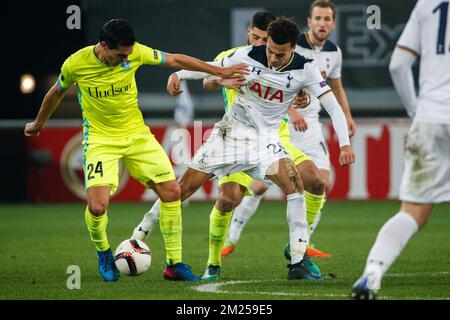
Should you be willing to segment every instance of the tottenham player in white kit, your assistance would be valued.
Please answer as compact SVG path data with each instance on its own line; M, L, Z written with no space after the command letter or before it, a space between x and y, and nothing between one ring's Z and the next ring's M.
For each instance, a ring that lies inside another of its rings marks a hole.
M228 65L236 60L249 65L250 74L245 77L246 85L242 86L233 106L215 126L209 138L198 150L180 180L182 199L186 199L212 177L221 177L236 172L245 172L255 179L275 182L287 196L287 214L291 252L291 262L288 273L288 279L314 279L315 277L302 263L306 247L307 228L306 211L302 183L294 164L285 150L278 134L280 122L301 89L306 88L314 95L318 97L331 116L341 146L340 163L346 166L354 161L354 154L350 145L345 117L335 97L313 61L305 58L294 52L299 33L298 26L292 19L279 18L269 25L267 46L246 46L220 61L211 63L218 65ZM217 210L210 215L215 222L216 231L212 242L224 241L228 230L231 212L224 213ZM210 74L182 71L171 75L168 86L169 94L180 95L179 81L185 79L202 79ZM221 226L221 235L217 234L217 226Z
M331 1L323 0L316 0L311 4L307 21L309 30L300 35L295 51L306 58L313 59L317 65L324 79L326 79L343 110L348 124L350 137L356 132L356 126L351 114L348 101L341 80L342 54L340 49L333 43L327 39L336 24L335 15L335 7ZM291 144L311 158L320 171L326 187L328 184L330 168L330 160L327 145L323 133L322 125L319 121L319 113L321 109L320 101L312 95L310 104L305 108L289 109L289 131ZM251 187L253 194L246 196L235 210L230 226L229 234L222 253L223 257L233 251L245 226L257 209L263 195L269 187L258 181L253 181ZM308 213L308 222L310 229L308 233L308 242L320 219L320 207ZM332 255L308 246L308 256L313 257L329 257ZM285 255L289 258L289 248L285 248ZM322 207L323 202L316 204Z
M411 237L426 223L434 204L450 201L450 36L450 24L446 22L450 19L449 2L440 0L419 0L414 9L392 55L389 67L394 85L409 115L413 120L407 139L404 170L400 188L400 199L402 203L399 212L386 222L379 232L374 245L370 251L363 274L354 285L351 295L352 299L375 299L377 291L380 289L381 279L400 254ZM420 58L419 85L420 89L418 96L415 89L412 69L412 65L419 56Z

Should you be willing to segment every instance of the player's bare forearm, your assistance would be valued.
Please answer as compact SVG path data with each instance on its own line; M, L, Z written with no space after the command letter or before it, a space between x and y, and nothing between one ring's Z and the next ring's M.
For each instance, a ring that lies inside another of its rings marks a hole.
M38 124L43 126L57 108L61 102L65 95L65 91L63 91L59 88L57 84L54 84L52 88L48 91L42 102L40 109L35 121L37 125Z
M233 90L240 91L241 86L245 85L245 77L243 77L232 79L224 79L214 76L210 76L212 77L208 77L203 80L203 86L205 90L210 91L216 91L220 89L220 88L224 88Z
M228 67L221 67L217 66L212 63L207 63L201 60L186 55L180 54L166 54L166 59L164 65L178 69L182 69L194 71L198 71L208 73L220 77L224 79L232 78L236 78L249 73L247 65L243 64L238 64Z
M50 117L59 105L65 95L65 91L62 91L56 83L47 93L44 98L37 116L33 122L27 124L24 132L26 136L38 135L39 133L44 127L46 123Z
M295 117L297 114L297 110L296 112L295 107L291 106L290 106L288 110L288 113L289 117Z
M216 91L222 88L222 79L218 77L214 76L210 76L212 77L205 78L203 81L203 88L208 91Z

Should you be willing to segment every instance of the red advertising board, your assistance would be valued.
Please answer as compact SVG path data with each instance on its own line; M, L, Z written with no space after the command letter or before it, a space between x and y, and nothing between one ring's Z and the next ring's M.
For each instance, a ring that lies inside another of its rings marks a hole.
M409 125L409 121L395 120L359 120L357 134L351 139L356 156L356 163L349 167L341 167L338 162L339 148L338 142L330 123L323 127L331 157L330 189L328 199L393 199L397 198L403 163L404 142ZM27 151L30 155L44 152L48 155L46 163L30 165L27 169L28 183L28 200L33 201L54 202L81 201L85 199L84 180L82 162L81 127L48 127L39 136L28 139ZM151 126L153 133L169 155L177 176L182 174L189 160L210 132L212 125L197 125L182 129L169 125ZM125 168L120 168L120 186L113 199L117 201L136 201L153 200L157 197L151 190L147 190L140 184L129 176ZM212 180L201 188L191 199L200 201L213 200L217 197L217 180ZM273 185L265 197L272 200L283 199L283 195L277 187Z

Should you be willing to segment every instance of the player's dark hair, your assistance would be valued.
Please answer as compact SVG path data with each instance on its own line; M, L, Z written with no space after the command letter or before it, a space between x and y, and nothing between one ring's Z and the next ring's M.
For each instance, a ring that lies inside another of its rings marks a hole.
M328 0L316 0L310 5L309 12L309 17L311 18L313 8L315 7L326 8L331 8L333 12L333 20L335 20L336 13L336 9L335 6L332 1Z
M274 42L279 45L283 45L284 44L289 43L293 46L295 46L297 42L299 36L300 30L298 25L292 18L282 17L278 17L276 20L270 23L267 30L269 38Z
M127 20L123 19L112 19L105 24L100 31L99 36L99 41L105 41L110 49L116 49L120 46L129 46L133 45L136 39L133 29Z
M275 15L267 11L262 10L255 13L252 18L250 22L250 28L255 28L255 27L263 31L267 30L269 24L276 19Z

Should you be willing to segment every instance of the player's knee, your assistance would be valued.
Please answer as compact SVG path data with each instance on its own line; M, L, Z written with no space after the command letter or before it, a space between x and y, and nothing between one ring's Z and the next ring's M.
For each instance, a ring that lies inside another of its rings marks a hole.
M163 190L162 191L160 195L160 198L162 202L173 202L179 200L180 200L181 194L181 190L179 185L177 184L179 183L175 183L171 185Z
M319 175L314 176L309 183L310 184L309 189L311 190L307 190L311 193L319 195L323 194L326 190L326 184L324 179Z
M91 214L95 216L99 216L103 215L107 211L108 203L104 201L91 201L88 205L89 210Z
M223 197L225 198L221 198L216 201L216 207L219 211L224 212L229 212L233 210L239 203L235 199L228 197Z
M216 202L216 207L219 211L224 212L228 212L233 210L234 208L238 206L242 199L242 196L235 192L231 193L229 193L219 192L219 196Z

